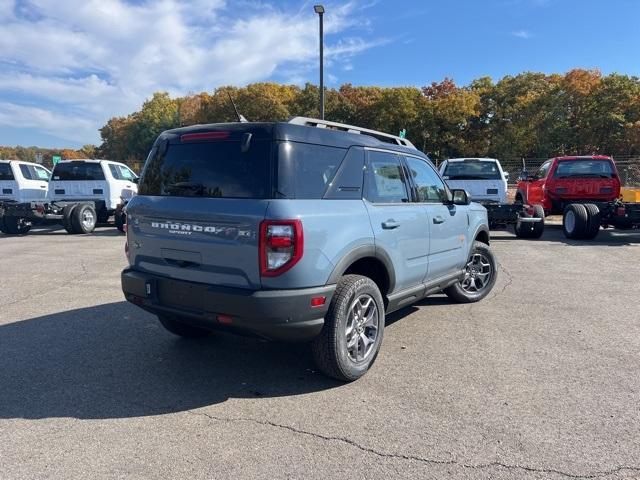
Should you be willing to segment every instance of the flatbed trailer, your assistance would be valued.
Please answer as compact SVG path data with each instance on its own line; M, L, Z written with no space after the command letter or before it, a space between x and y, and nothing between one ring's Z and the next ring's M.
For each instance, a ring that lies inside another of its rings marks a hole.
M95 228L99 218L104 216L107 211L105 202L101 200L74 200L75 201L31 202L21 203L9 201L0 202L0 230L4 233L22 235L28 233L34 224L51 223L61 223L69 234L91 233Z
M532 206L519 203L510 204L485 201L480 202L487 210L490 229L497 229L512 226L517 237L520 238L529 238L536 239L541 237L544 231L544 225L545 219L544 210L539 206Z

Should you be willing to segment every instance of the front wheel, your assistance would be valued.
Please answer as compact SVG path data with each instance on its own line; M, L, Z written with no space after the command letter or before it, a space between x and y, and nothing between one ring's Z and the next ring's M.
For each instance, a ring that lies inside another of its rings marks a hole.
M323 328L319 336L315 338L312 344L312 352L316 365L324 374L342 381L353 381L364 375L375 361L382 342L385 322L384 303L379 288L370 278L358 275L346 275L340 279L326 315Z
M461 303L469 303L476 302L487 296L495 284L497 277L497 262L491 250L487 244L475 241L469 259L465 267L464 277L458 282L444 289L444 293L450 298L456 302Z

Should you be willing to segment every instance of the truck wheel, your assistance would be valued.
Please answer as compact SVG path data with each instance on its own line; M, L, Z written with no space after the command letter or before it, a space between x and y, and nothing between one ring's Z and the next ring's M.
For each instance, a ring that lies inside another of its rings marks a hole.
M104 223L108 223L109 219L109 215L107 211L105 210L101 210L97 212L97 223L104 224Z
M17 235L21 235L25 234L29 232L32 226L31 222L27 221L26 219L21 217L5 216L4 219L4 232L8 234Z
M353 381L364 375L375 361L382 342L385 323L384 303L379 288L370 278L358 275L345 275L340 280L330 304L321 333L312 341L312 353L317 366L324 374L342 381Z
M182 322L178 319L174 317L164 316L158 316L159 321L166 330L178 336L186 338L202 338L211 334L208 330L196 327L184 322Z
M95 228L97 219L97 215L94 207L90 204L84 203L86 204L79 204L73 211L71 217L71 221L74 232L84 234L91 233Z
M541 219L541 221L536 223L531 223L531 238L538 239L543 235L544 229L545 215L543 207L540 205L533 205L534 212L533 217Z
M497 277L497 262L489 246L483 243L475 241L469 259L465 267L465 273L463 279L456 283L444 289L444 293L450 298L456 302L461 303L469 303L476 302L484 298L492 289L495 284Z
M124 226L126 223L126 215L124 212L120 211L115 213L114 216L115 225L116 227L119 231L124 233Z
M586 208L581 204L570 204L565 207L563 215L563 231L566 237L570 239L583 239L588 226L588 216Z
M71 219L72 214L77 205L75 204L68 204L63 207L62 214L63 218L62 221L64 229L70 234L74 234L75 233Z
M587 210L588 218L587 228L586 229L584 238L589 240L593 239L598 235L601 224L601 214L599 209L597 205L593 204L584 204L585 209Z

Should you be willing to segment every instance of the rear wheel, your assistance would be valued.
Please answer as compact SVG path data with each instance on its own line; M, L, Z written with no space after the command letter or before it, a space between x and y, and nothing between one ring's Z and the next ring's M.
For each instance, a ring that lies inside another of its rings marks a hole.
M77 205L75 204L68 204L63 207L62 214L63 218L62 220L63 226L67 233L72 234L76 233L74 230L71 219L72 214Z
M570 239L580 239L585 238L588 226L588 215L585 206L581 204L570 204L564 209L563 218L563 231L566 237Z
M158 316L160 322L164 328L175 335L187 338L203 338L211 334L208 330L196 327L182 321L178 317Z
M29 232L32 226L31 222L21 217L8 216L10 217L4 217L4 232L8 234L17 235L21 235L25 234Z
M519 238L530 238L539 239L542 235L544 231L544 222L545 216L543 207L540 205L533 205L533 215L527 214L524 215L525 218L537 218L541 220L538 222L522 222L518 221L514 226L515 235Z
M73 211L71 218L72 225L75 232L84 234L91 233L95 228L97 219L97 215L94 207L90 204L79 204Z
M382 342L385 322L384 302L377 286L370 278L358 275L346 275L340 279L329 307L321 333L312 342L312 352L316 365L324 374L342 381L353 381L364 375L375 361Z
M584 206L587 212L588 216L588 220L584 238L587 239L594 239L598 235L601 224L601 214L599 209L597 205L593 204L585 204Z
M453 300L459 303L469 303L476 302L487 296L495 284L497 277L497 263L491 250L487 244L475 241L469 259L465 267L465 273L463 278L457 283L452 285L444 290L444 293Z

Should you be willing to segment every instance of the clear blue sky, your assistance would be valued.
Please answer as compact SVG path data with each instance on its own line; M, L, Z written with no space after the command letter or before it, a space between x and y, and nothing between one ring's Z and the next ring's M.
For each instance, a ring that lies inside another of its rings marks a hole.
M234 0L167 0L163 2L115 0L31 0L0 0L0 143L5 145L76 146L100 141L97 129L111 116L134 112L154 91L165 90L174 95L213 89L222 84L244 85L251 82L268 80L291 83L317 82L317 18L313 12L313 2ZM601 69L605 73L615 72L640 76L640 0L509 0L389 1L353 0L349 2L324 2L326 9L327 84L408 85L422 86L449 76L461 85L481 76L499 78L524 71L563 72L576 67Z

